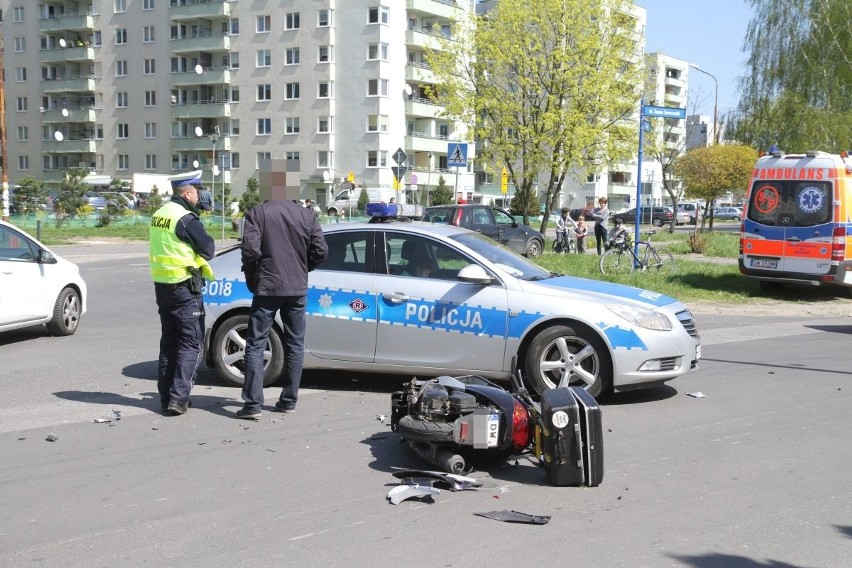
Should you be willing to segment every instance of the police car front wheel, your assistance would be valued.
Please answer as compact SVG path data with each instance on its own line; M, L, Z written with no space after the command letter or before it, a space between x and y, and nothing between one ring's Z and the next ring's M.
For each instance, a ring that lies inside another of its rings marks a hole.
M536 392L540 393L544 391L558 386L565 377L568 386L582 387L595 397L609 390L612 380L612 366L606 346L598 336L589 330L560 325L556 325L540 332L532 341L526 357L527 373Z
M246 337L249 319L248 314L239 314L229 318L217 329L212 343L213 361L221 377L232 385L242 387L244 383ZM277 331L273 328L270 332L267 348L264 352L264 386L268 386L280 378L284 368L284 354L283 343Z

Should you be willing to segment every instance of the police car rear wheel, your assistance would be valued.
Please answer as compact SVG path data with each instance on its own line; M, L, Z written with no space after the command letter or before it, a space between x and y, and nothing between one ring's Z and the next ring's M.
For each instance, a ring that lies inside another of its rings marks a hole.
M532 341L526 359L527 373L534 389L538 393L558 386L565 376L569 385L583 388L594 396L598 396L606 391L610 386L612 378L612 367L607 348L600 338L591 331L564 326L554 326L540 332Z
M240 314L227 319L217 330L212 345L214 363L220 375L230 384L241 387L244 383L246 334L248 326L248 314ZM284 365L284 353L282 339L274 328L270 331L267 349L264 353L264 386L268 386L280 378Z

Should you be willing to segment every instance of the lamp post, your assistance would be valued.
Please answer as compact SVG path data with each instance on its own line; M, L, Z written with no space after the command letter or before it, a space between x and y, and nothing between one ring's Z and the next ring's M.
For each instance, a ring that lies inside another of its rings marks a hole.
M714 82L715 88L714 102L713 143L717 144L719 143L718 124L718 82L716 77L712 74L702 69L697 65L690 63L688 66L712 78Z

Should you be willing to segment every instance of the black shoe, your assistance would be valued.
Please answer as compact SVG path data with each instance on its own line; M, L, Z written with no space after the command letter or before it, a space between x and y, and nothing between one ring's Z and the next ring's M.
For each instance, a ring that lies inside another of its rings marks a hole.
M290 413L294 412L296 408L295 405L288 404L283 402L279 400L276 403L274 407L277 411L284 413Z
M168 413L175 416L185 414L188 410L189 406L188 402L171 401L167 406L166 411Z
M239 419L256 421L260 420L261 416L261 412L260 410L243 407L235 413L235 417Z

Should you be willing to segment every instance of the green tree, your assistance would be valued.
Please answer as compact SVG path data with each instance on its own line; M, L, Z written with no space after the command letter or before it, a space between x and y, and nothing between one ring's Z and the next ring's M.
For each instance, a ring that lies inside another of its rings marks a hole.
M499 172L504 165L521 203L528 203L543 172L547 177L545 202L552 204L568 174L582 178L606 164L623 160L636 151L636 125L627 120L636 110L642 85L642 68L637 21L629 15L633 3L622 0L500 0L489 13L454 25L451 38L441 41L440 49L427 52L427 60L439 83L428 95L446 108L447 116L470 125L472 138L486 142L477 146L477 159ZM549 221L545 214L542 231Z
M57 226L63 224L66 218L74 218L82 213L84 207L88 205L88 201L85 197L85 192L90 190L92 187L82 181L88 174L88 170L81 168L70 168L65 174L62 182L60 186L60 192L54 208Z
M14 194L11 199L12 208L16 210L19 214L28 215L34 214L44 209L48 197L48 193L43 182L31 176L27 176L19 181Z
M259 190L259 180L253 176L247 181L246 189L240 199L239 204L239 208L242 213L248 212L251 208L260 203Z
M367 205L369 202L369 197L366 188L362 186L360 191L358 200L357 205L358 210L362 212L366 212Z
M835 153L852 145L852 98L848 94L852 82L852 4L846 0L748 0L754 8L754 17L749 25L743 48L748 53L747 70L740 84L741 96L737 110L727 122L729 137L764 150L775 144L787 152L803 152L809 150L821 150Z
M525 196L517 195L512 201L510 207L510 213L516 216L522 216L525 220L530 216L538 216L540 209L540 203L536 192L530 192Z
M748 146L736 145L716 145L692 149L674 161L674 172L684 183L686 196L703 200L709 204L728 191L743 192L747 187L754 166L758 157L757 151Z
M145 215L151 215L159 209L163 204L163 199L159 192L158 186L156 184L151 187L151 189L148 200L140 212Z
M447 186L446 182L443 176L439 174L437 186L430 192L429 199L431 205L444 205L453 203L454 199L453 190Z

